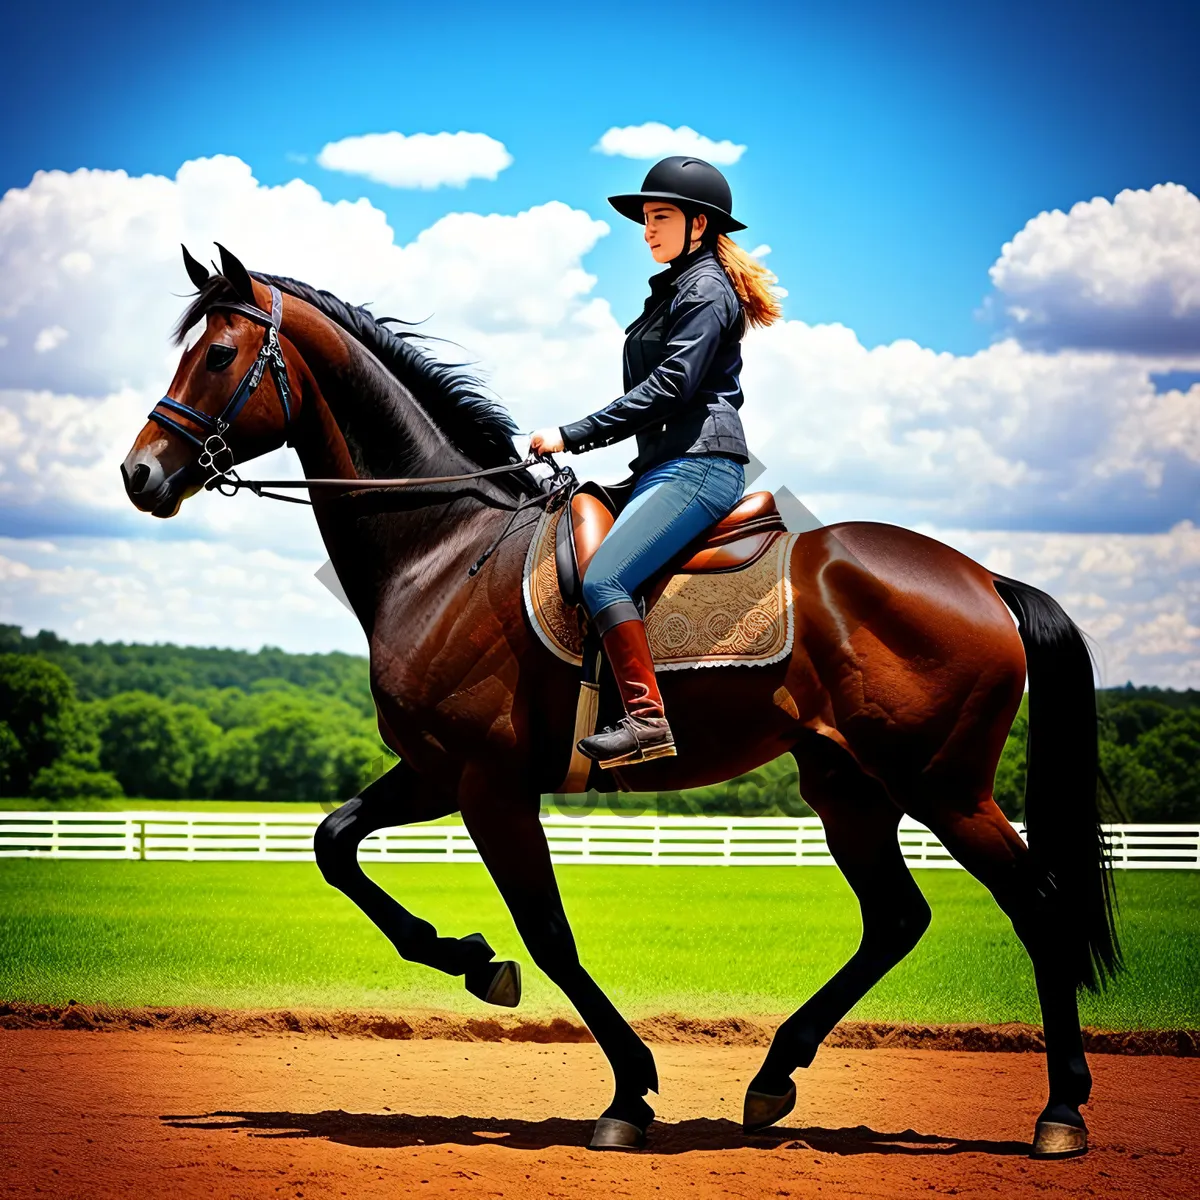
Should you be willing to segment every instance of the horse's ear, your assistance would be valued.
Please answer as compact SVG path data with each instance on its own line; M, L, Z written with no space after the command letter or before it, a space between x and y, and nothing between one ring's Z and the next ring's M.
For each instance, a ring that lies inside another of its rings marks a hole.
M250 275L240 260L220 243L216 243L220 256L221 272L229 281L241 300L251 305L257 305Z
M207 269L190 254L185 245L181 245L185 268L193 284L199 289L203 288L209 277Z

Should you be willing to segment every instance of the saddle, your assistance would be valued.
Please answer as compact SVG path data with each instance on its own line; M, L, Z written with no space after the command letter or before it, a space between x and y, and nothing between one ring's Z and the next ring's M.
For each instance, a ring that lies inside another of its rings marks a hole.
M577 749L577 742L595 731L598 713L602 656L600 640L587 617L582 595L582 578L591 560L633 491L633 482L604 486L590 481L570 487L554 531L554 565L561 602L574 612L583 630L582 671L570 762L559 791L570 794L584 791L597 770ZM676 576L682 574L714 574L740 571L760 560L787 529L771 492L748 493L730 512L689 543L633 594L644 618ZM614 769L612 773L622 790L630 790L620 773Z
M770 548L776 534L788 532L772 493L763 491L748 494L726 515L686 546L639 588L645 611L652 607L672 575L736 571L754 563ZM565 603L574 607L582 605L582 578L594 554L616 520L620 498L620 484L607 488L587 481L576 488L568 500L570 521L561 518L556 529L555 558L560 592Z

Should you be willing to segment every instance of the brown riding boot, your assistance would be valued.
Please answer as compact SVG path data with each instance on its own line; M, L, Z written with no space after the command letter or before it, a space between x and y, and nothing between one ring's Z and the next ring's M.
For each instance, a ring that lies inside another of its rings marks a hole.
M653 660L643 622L635 605L619 602L601 611L597 626L614 675L626 714L618 724L579 742L578 749L582 754L599 762L602 768L627 765L659 757L676 755L672 733L665 717L662 700L655 677Z

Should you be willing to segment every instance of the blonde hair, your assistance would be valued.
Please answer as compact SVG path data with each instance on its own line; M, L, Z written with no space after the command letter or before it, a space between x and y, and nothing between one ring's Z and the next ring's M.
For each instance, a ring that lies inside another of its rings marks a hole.
M754 327L767 327L782 317L782 309L778 298L770 288L778 279L769 269L724 234L719 234L716 245L716 255L741 300L748 324Z

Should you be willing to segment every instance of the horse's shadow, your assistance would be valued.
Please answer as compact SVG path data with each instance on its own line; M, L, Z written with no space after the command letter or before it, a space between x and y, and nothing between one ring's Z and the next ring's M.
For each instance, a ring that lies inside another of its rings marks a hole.
M225 1111L188 1115L164 1115L159 1119L175 1129L244 1132L257 1137L287 1139L320 1138L343 1144L367 1148L397 1148L445 1145L496 1145L515 1149L584 1148L592 1136L593 1121L553 1118L540 1121L509 1119L362 1113L328 1110L316 1113ZM816 1127L777 1127L747 1135L737 1123L723 1119L694 1119L671 1123L656 1121L648 1133L646 1151L665 1154L750 1148L766 1150L806 1149L834 1155L885 1154L936 1155L975 1153L1008 1156L1029 1154L1030 1146L1025 1142L969 1139L906 1130L895 1133L880 1132L865 1126L835 1129Z

